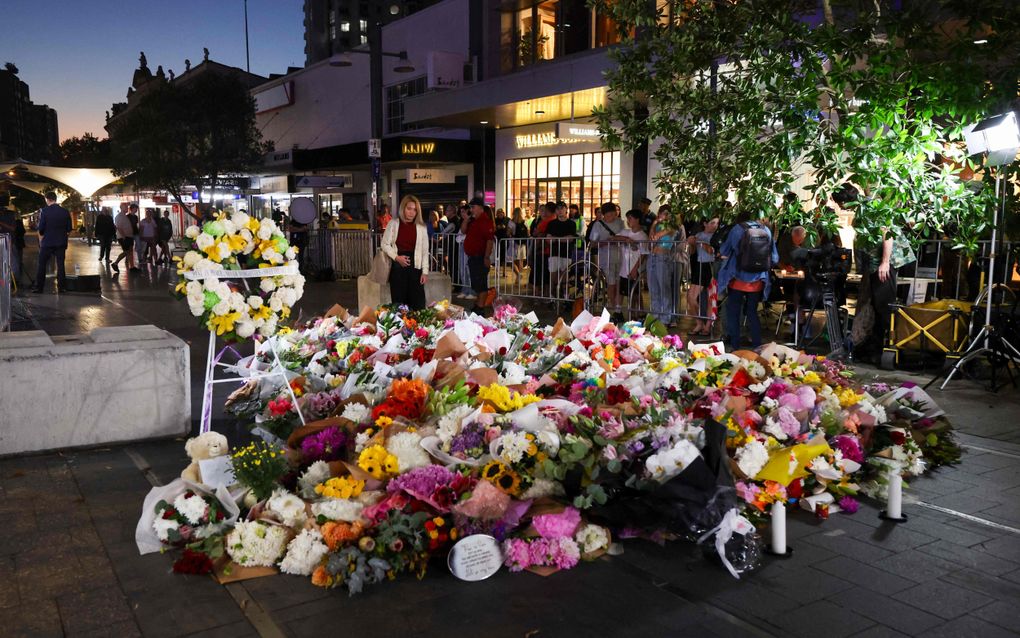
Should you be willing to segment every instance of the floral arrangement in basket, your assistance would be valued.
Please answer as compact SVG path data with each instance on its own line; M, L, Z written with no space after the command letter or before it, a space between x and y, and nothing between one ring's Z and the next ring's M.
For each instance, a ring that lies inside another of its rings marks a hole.
M222 213L200 226L189 226L185 232L184 245L188 249L183 257L175 257L179 279L174 291L180 298L186 298L192 314L217 335L229 341L247 339L257 332L265 338L276 333L279 322L288 318L292 307L303 294L304 277L297 272L296 248L289 244L282 230L270 219L257 219L241 212L230 214ZM293 274L274 274L258 278L256 286L254 278L239 278L233 282L227 277L211 277L194 278L190 273L262 269L292 267Z

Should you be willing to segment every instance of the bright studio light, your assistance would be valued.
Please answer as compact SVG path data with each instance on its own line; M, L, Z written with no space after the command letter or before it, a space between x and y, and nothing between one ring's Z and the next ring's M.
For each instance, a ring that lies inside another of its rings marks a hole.
M988 163L992 165L999 165L1010 162L1015 158L1017 152L1020 148L1020 129L1014 112L1010 112L993 117L963 129L968 152L971 155L983 153L988 153Z

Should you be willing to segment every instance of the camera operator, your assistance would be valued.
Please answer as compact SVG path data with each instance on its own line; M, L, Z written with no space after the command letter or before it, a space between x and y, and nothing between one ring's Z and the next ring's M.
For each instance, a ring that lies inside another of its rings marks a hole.
M833 306L838 307L845 303L845 283L851 267L851 251L841 248L825 235L821 235L823 243L817 248L809 249L802 248L792 251L795 263L804 270L805 276L804 280L798 282L797 291L801 304L801 311L809 313L813 310L823 308L824 297L825 293L831 291ZM805 338L809 338L809 325L805 324ZM802 315L802 321L809 317Z

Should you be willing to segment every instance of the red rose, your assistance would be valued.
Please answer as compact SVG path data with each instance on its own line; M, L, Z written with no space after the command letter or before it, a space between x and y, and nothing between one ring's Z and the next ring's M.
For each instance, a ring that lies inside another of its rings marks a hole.
M751 384L751 379L747 372L741 367L734 375L730 386L744 388Z
M904 432L898 431L890 431L890 437L892 441L895 445L903 445L906 441L906 436Z
M800 499L802 496L803 484L802 479L796 479L787 486L787 494L788 498L793 499Z

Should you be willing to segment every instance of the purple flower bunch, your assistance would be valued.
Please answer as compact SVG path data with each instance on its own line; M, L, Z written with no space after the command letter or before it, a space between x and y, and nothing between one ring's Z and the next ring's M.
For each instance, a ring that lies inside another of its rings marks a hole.
M346 432L337 426L331 426L303 439L301 443L301 454L307 462L323 461L334 461L344 459L348 438Z
M446 467L439 465L429 465L413 469L390 480L387 486L387 491L391 493L404 492L413 497L425 501L429 501L434 493L445 487L451 486L459 475Z
M309 394L306 398L304 406L306 410L310 411L313 415L321 417L331 413L342 400L340 395L341 389L337 388L326 392L321 392L313 394Z
M842 454L844 458L859 463L863 463L865 458L864 452L857 437L848 435L841 435L834 437L832 443Z
M477 421L466 425L461 429L460 433L453 437L450 442L450 454L458 458L476 458L482 455L485 450L485 426Z
M842 511L848 514L855 514L859 509L859 502L851 496L844 496L838 500L838 504Z

